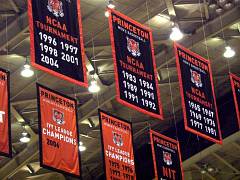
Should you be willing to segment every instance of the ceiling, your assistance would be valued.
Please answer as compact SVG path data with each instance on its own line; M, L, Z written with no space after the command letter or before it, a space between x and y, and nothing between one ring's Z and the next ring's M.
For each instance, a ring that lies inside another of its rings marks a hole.
M220 16L208 8L209 1L203 0L114 0L117 10L146 25L153 29L154 48L159 78L159 85L165 120L161 121L125 107L115 101L115 86L108 23L107 19L104 15L106 0L81 0L81 5L83 24L83 32L88 74L95 68L99 69L97 79L102 88L99 94L90 94L86 88L77 86L43 72L35 69L35 76L26 79L20 76L26 57L29 57L30 47L30 41L28 28L27 5L27 0L0 0L0 67L7 69L11 72L11 107L12 137L14 157L11 159L0 157L0 179L8 178L13 179L67 179L64 176L39 167L38 150L38 124L35 82L38 82L58 91L78 99L78 107L80 134L81 140L88 149L82 153L83 179L94 179L102 174L101 149L97 109L101 108L123 118L130 120L133 124L135 143L141 146L141 140L148 126L154 127L159 125L161 131L168 129L172 124L168 122L173 118L177 121L182 119L181 105L178 81L172 43L169 39L171 28L170 16L174 18L185 35L179 43L186 47L191 49L211 61L215 90L217 98L224 96L230 89L228 75L229 71L240 75L240 53L240 9L239 4L235 4L233 8L227 10ZM236 158L240 156L239 152L240 142L234 140L231 146L226 145L222 150L216 150L215 154L204 157L194 162L194 167L186 166L185 171L192 174L199 173L200 162L207 158L212 162L216 161L233 171L239 173L240 168L232 157L224 157L221 153L230 154L232 148L239 150L233 153ZM236 50L236 56L227 62L222 56L225 45L224 39ZM27 144L20 143L19 138L23 129L21 124L25 124L27 130L31 136L31 141ZM211 175L204 175L202 179L221 179ZM35 175L29 173L29 164L34 169ZM232 174L223 178L231 180Z

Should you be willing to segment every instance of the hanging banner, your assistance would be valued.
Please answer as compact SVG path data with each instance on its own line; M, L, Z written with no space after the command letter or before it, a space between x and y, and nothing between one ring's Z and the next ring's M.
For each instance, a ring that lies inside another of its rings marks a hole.
M10 99L10 79L9 72L5 70L0 68L0 155L8 157L12 157L12 153L11 136L11 129L10 110Z
M53 75L79 85L86 87L88 86L87 82L85 62L84 45L83 46L82 28L80 8L80 0L28 0L28 7L29 27L30 35L31 57L31 62L33 66L39 69L47 72Z
M110 33L111 37L112 51L114 62L116 88L117 100L121 103L125 105L141 112L152 116L156 118L163 119L162 107L160 100L160 93L158 85L157 73L153 45L152 35L152 31L146 27L124 15L114 10L109 9L110 14L109 19Z
M130 180L136 180L135 166L134 155L133 143L132 128L132 124L126 121L113 116L99 109L99 117L101 132L102 144L103 156L105 167L105 176L107 180L113 179L117 180L118 179L125 180L123 179Z
M155 177L158 180L184 180L182 164L180 148L179 146L179 142L175 140L170 138L151 130L150 132L150 136L152 152L154 165Z
M212 73L210 63L209 61L185 48L175 43L174 45L176 57L176 61L178 73L182 103L184 118L185 129L200 136L216 143L222 143L221 131L218 117L217 108L213 84Z
M40 163L42 167L52 170L78 177L80 177L80 164L79 139L78 131L77 114L77 105L76 100L54 91L41 85L37 84L38 111L39 121L39 135L40 157Z
M240 77L237 76L231 73L230 72L230 77L232 90L234 99L235 106L238 122L239 128L240 130Z

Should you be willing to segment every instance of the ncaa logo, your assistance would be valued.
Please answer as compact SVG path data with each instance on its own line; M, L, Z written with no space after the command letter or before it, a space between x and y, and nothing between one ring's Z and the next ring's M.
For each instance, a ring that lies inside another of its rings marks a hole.
M127 37L126 36L127 40L127 48L130 53L135 57L140 56L141 55L139 47L139 42L138 42L133 39L131 39Z
M197 87L202 87L203 86L201 78L201 74L191 69L190 68L191 76L191 82L195 84Z
M172 165L172 161L171 154L172 153L166 152L163 151L163 158L164 162L168 165Z
M53 122L54 120L57 124L61 125L65 124L64 117L64 113L58 110L54 109L52 110L53 114L52 116Z
M113 140L114 144L115 144L120 147L121 146L123 146L123 142L122 135L115 132L111 132L113 133Z
M50 13L51 11L55 17L60 17L58 16L63 17L64 15L63 10L62 6L63 8L63 4L61 0L48 0L48 4L47 7Z

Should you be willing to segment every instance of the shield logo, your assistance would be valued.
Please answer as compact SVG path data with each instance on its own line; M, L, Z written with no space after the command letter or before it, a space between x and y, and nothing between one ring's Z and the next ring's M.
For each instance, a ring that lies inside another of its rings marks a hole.
M168 165L172 165L172 162L171 153L163 151L163 157L164 163L166 163Z
M139 47L139 42L138 42L133 39L131 39L127 37L126 36L127 40L127 48L130 53L135 57L140 56L141 55Z
M64 117L64 113L58 110L54 109L52 111L53 113L52 118L57 124L61 125L65 124Z
M113 140L114 144L115 144L120 147L121 146L123 146L123 142L122 135L115 132L111 132L113 133Z
M48 4L47 7L50 13L51 11L55 17L60 17L58 16L63 17L64 15L63 10L62 6L63 8L63 4L61 0L48 0Z
M191 82L195 84L197 87L202 87L203 86L201 78L201 74L191 69L190 68L191 76Z

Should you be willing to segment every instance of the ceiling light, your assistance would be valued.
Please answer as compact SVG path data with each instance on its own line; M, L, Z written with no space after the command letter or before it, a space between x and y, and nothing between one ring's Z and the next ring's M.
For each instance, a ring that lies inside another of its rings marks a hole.
M201 174L206 174L207 171L203 169L199 172L201 172Z
M22 134L22 137L20 138L20 142L24 143L28 143L30 140L30 136L25 130Z
M107 9L105 12L105 17L107 17L107 19L110 15L109 11Z
M229 2L230 3L226 3L223 7L224 9L228 10L232 8L233 8L233 3Z
M218 4L223 7L227 2L227 0L218 0Z
M113 0L109 0L108 3L107 7L111 9L114 9L115 7L114 3L113 5Z
M215 170L213 169L215 168L209 167L207 168L208 172L213 172Z
M235 52L230 46L226 46L225 49L225 51L223 55L225 58L231 58L235 56Z
M178 41L182 39L183 38L183 34L177 26L174 26L172 29L172 31L170 35L170 39L174 41Z
M84 143L80 141L79 144L79 151L81 151L81 152L86 150L86 147L82 144Z
M83 152L84 151L86 150L86 147L84 146L79 146L79 151Z
M90 83L89 89L88 87L89 92L94 93L96 93L100 91L100 88L96 80L93 78Z
M217 5L213 3L214 4L210 4L209 7L210 9L215 10L218 6Z
M24 66L22 71L21 72L21 76L28 78L28 77L32 77L34 75L34 71L32 70L30 65L26 62L26 64Z
M216 10L216 12L219 16L220 15L225 11L221 8L219 6Z

